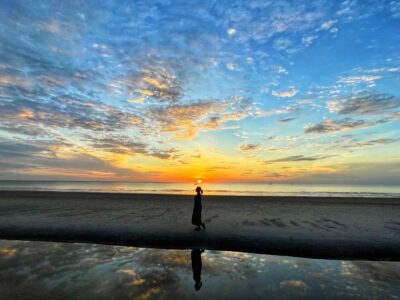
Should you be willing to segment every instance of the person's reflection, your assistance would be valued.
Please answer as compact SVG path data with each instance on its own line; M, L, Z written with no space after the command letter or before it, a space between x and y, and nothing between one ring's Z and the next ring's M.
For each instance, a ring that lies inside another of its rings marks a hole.
M195 284L194 286L196 291L198 291L202 286L201 276L202 264L201 255L204 251L204 249L200 250L201 249L193 249L191 253L192 268L193 274L193 278L195 282Z

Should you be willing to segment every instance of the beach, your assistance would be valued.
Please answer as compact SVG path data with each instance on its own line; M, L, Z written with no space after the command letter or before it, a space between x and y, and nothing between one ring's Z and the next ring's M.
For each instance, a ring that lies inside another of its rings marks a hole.
M203 196L203 220L206 225L206 231L196 232L191 224L191 217L193 205L193 195L135 194L63 192L0 191L0 239L75 242L172 249L188 249L199 248L213 250L222 250L330 259L371 260L400 260L400 199L392 198L366 198L278 197L230 196Z

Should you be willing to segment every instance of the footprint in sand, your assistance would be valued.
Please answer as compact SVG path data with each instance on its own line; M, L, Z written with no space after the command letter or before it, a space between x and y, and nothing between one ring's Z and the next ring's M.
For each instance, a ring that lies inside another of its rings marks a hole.
M386 222L384 223L389 225L384 225L384 228L387 229L388 229L397 233L399 233L400 231L400 222Z
M209 223L213 220L219 217L218 213L217 215L212 216L204 220L204 222Z
M268 219L264 218L263 220L259 220L259 224L260 223L267 226L276 226L282 228L288 227L284 223L280 218L276 218Z
M242 225L249 226L254 226L257 224L248 220L246 220L242 222Z

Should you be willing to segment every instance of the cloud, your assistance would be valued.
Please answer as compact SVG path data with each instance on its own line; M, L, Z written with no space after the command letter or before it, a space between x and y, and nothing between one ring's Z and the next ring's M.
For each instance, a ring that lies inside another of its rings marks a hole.
M326 120L320 123L315 124L311 125L305 126L304 131L305 133L309 133L318 134L327 133L339 131L346 131L358 129L366 128L382 124L387 122L387 120L383 119L377 121L355 120L348 118L337 120Z
M384 185L398 185L400 178L400 161L395 159L388 159L383 162L379 162L372 160L368 160L358 163L335 163L333 172L315 172L305 173L292 181L298 183L326 183L330 184L334 183L341 184L366 184L377 185L375 184Z
M133 180L131 179L142 180L148 178L146 174L129 169L115 166L109 162L87 153L86 149L79 149L70 144L64 143L61 141L51 141L15 142L0 142L0 167L3 171L0 175L0 179L30 179L35 178L67 180L73 178L79 179L92 178L114 179L116 178Z
M244 144L239 147L240 150L244 152L249 152L258 150L260 147L260 145L256 144Z
M141 71L131 79L131 83L129 87L131 93L139 96L134 102L144 102L141 100L147 97L162 101L166 101L175 102L181 97L183 92L182 81L175 74L179 72L180 66L170 63L150 61L145 66L141 66Z
M83 101L72 96L63 95L56 97L52 97L51 100L38 100L18 99L0 102L0 119L3 125L2 130L10 130L16 133L16 128L19 133L29 133L30 130L37 135L41 133L45 128L67 128L71 129L78 128L97 131L99 130L114 131L129 128L136 126L142 122L142 118L134 114L123 111L119 108L104 104L91 101ZM31 126L36 129L25 129Z
M331 29L332 26L337 23L337 20L329 20L325 21L321 26L320 29L324 30L328 30Z
M318 155L312 156L298 155L294 155L292 156L288 156L283 158L271 160L269 160L263 161L268 164L268 163L287 162L295 162L308 161L312 161L321 160L332 156L330 155Z
M351 140L353 141L348 142L344 142L338 141L337 143L339 148L358 148L372 146L381 145L385 145L397 142L399 141L397 139L385 138L379 138L377 139L373 139L362 142L358 142Z
M357 85L361 83L365 83L369 85L369 86L373 86L375 83L375 81L382 78L382 76L378 75L356 75L352 76L344 77L340 78L338 82L341 83L352 85Z
M235 35L237 32L235 28L229 28L227 31L228 35L231 36Z
M308 36L302 37L302 44L306 47L307 47L312 44L314 40L315 40L319 37L316 35L312 35Z
M259 117L263 117L275 115L285 114L296 113L300 111L299 108L293 106L289 106L281 109L263 110L257 109L255 111L255 116Z
M277 72L281 74L281 73L286 74L288 74L288 72L284 67L280 66L277 67Z
M395 96L387 94L379 93L373 93L365 92L360 94L352 96L346 99L337 101L328 101L328 108L330 112L341 114L368 115L376 115L378 116L387 113L395 112L396 110L400 108L400 97Z
M47 155L53 153L49 148L48 146L27 144L11 142L4 142L0 143L0 150L1 158L3 159L7 157L8 158L26 157L30 157L38 155Z
M133 141L128 137L124 136L118 136L103 138L88 136L87 139L90 142L92 147L96 149L101 149L107 152L120 154L131 155L141 154L141 155L158 158L159 159L168 159L172 158L172 155L178 151L173 149L163 150L153 148L147 144L141 142Z
M159 128L161 132L175 132L183 134L187 136L187 138L194 138L199 130L199 123L207 119L209 115L217 113L219 109L218 104L213 101L199 101L199 102L188 104L177 104L168 106L154 107L150 108L149 113L150 118L159 124Z
M36 124L16 124L16 122L11 121L7 121L7 122L3 120L3 124L1 125L0 126L0 131L4 131L9 133L34 137L45 136L49 134L49 131L44 128L43 126Z
M266 2L255 4L252 2L233 9L231 8L225 9L227 14L234 18L234 22L244 28L238 38L245 40L250 40L254 43L265 43L274 37L278 37L274 42L274 47L280 50L288 50L288 46L292 43L286 36L291 36L300 35L306 32L311 31L319 26L320 22L324 15L324 13L321 9L320 5L316 4L312 10L307 10L305 6L301 3L287 5L289 4L284 1L280 2L274 2L273 4ZM255 19L253 13L256 8L259 13L259 17Z
M237 65L232 63L228 63L227 65L226 63L226 66L229 70L234 71L238 69L238 66Z
M395 113L393 114L392 114L390 118L393 120L399 121L400 119L400 113Z
M279 122L284 123L290 122L291 121L296 119L292 117L293 118L287 118L278 120Z
M145 99L145 97L143 96L141 97L139 97L135 99L128 99L127 101L130 103L144 103Z
M195 138L200 131L207 131L211 130L235 128L226 124L231 121L239 121L249 116L251 108L252 100L243 98L226 101L218 100L202 100L186 104L178 104L150 107L147 117L157 123L157 128L162 132L173 132L176 139L190 139Z
M285 91L272 91L272 95L278 97L284 97L282 98L292 97L296 95L299 91L295 88L290 88L289 90Z
M276 48L278 50L286 50L286 51L290 48L291 48L293 44L291 40L287 38L282 38L284 37L280 38L279 38L274 41L274 48Z

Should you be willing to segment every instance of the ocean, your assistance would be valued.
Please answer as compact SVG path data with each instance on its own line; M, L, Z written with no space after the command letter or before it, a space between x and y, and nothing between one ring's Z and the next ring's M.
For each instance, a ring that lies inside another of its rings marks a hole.
M202 183L201 185L205 195L271 196L306 196L339 197L389 197L400 198L400 186L349 185L290 184L247 183ZM133 182L67 181L0 181L0 190L44 191L83 192L131 193L170 194L185 194L189 195L193 194L196 187L195 183L143 183Z

